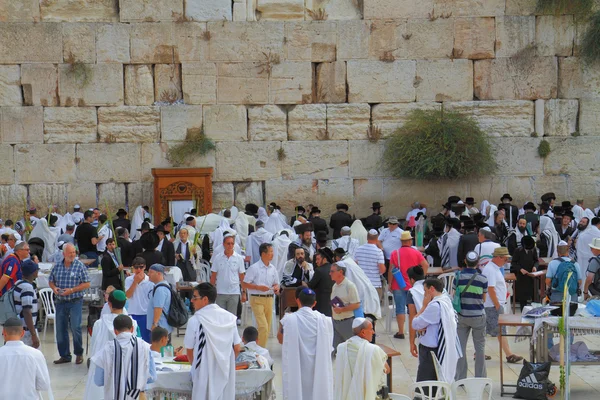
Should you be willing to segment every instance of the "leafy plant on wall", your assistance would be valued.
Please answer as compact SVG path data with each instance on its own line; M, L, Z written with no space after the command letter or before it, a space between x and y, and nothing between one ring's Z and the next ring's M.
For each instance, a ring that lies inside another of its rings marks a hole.
M216 147L213 141L206 137L203 127L199 128L193 128L187 129L186 136L183 142L168 149L167 156L168 161L174 166L180 166L189 164L196 157L202 156L215 149Z
M388 139L384 155L385 164L393 176L404 178L436 180L469 178L488 175L494 172L497 167L491 147L487 137L474 119L458 112L449 112L444 110L442 105L441 110L415 110L410 113L404 125L400 128Z

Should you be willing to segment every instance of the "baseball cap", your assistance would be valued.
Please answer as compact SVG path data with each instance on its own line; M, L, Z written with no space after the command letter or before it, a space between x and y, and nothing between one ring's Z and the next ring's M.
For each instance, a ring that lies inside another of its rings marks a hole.
M154 264L148 269L153 270L162 273L164 273L165 269L164 265L160 264L156 263L158 264Z
M28 276L32 274L36 271L40 269L37 263L30 259L29 259L22 261L21 268L22 273L24 276Z

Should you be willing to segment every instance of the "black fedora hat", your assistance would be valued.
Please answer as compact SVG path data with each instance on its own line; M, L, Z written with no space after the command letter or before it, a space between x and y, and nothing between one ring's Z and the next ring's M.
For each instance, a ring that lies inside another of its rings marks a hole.
M470 205L474 205L475 203L475 201L473 197L466 197L465 202L465 204Z
M463 221L463 228L466 229L475 229L475 223L473 220L469 219Z
M118 216L123 215L127 215L127 212L122 208L121 208L117 211L116 215Z
M155 228L155 232L162 232L166 234L170 233L170 231L166 230L165 229L163 225L159 225Z
M334 253L330 248L326 247L322 247L317 250L317 253L326 258L329 262L333 262L334 258Z
M573 207L570 201L562 201L561 206L564 208L562 209L568 210L566 209L570 210Z
M373 201L371 209L372 208L373 209L378 209L383 207L381 203L379 202L374 202Z
M503 201L505 198L509 200L509 201L513 201L513 198L509 195L511 194L506 193L501 197L500 201Z
M531 210L536 211L537 209L534 203L532 202L527 202L523 207L524 210Z
M319 243L323 243L327 242L327 236L326 232L322 231L317 231L315 237L317 242Z
M141 227L136 231L141 231L145 230L149 231L151 230L150 223L146 221L144 221L141 225Z
M349 206L346 204L342 203L338 203L336 206L337 211L338 210L342 209L346 211L350 210L349 209Z
M555 193L551 192L550 192L543 194L541 197L542 202L548 202L551 200L556 200L556 198Z

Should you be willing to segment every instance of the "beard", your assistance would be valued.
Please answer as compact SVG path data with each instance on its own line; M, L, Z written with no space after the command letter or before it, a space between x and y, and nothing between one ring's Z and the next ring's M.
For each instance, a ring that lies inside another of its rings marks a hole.
M296 259L297 264L301 265L305 260L303 259L305 258L298 258L300 259Z
M579 224L577 227L578 230L581 231L585 230L587 227L587 225L585 225Z
M526 233L526 227L521 227L519 226L518 228L521 233Z

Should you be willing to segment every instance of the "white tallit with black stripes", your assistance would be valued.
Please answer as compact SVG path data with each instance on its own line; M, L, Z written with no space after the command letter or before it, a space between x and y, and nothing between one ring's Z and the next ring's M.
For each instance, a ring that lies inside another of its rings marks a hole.
M450 297L446 294L441 294L433 299L431 303L435 302L439 304L440 308L441 321L440 328L438 332L438 347L437 356L441 366L442 377L438 377L439 380L443 380L451 384L454 380L457 363L462 355L460 344L457 333L457 316L452 304Z
M458 246L461 235L456 229L450 227L450 230L440 237L437 242L439 250L440 248L441 264L442 268L449 268L458 266L457 254Z
M104 399L119 400L136 400L140 397L140 392L144 390L149 376L149 366L150 346L141 339L136 337L130 332L122 332L114 340L106 344L105 347L91 358L92 362L97 366L104 369Z

